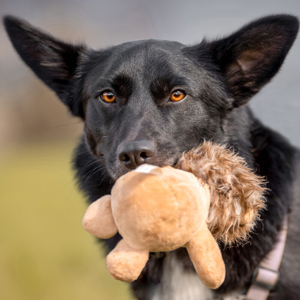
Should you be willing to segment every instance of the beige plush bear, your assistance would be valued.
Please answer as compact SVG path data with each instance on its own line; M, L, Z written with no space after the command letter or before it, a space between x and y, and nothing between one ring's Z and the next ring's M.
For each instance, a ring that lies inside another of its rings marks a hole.
M185 246L198 275L204 284L213 289L221 285L225 277L225 266L216 240L220 240L227 244L244 240L249 232L253 227L258 216L258 210L264 207L262 179L251 172L245 165L243 160L222 146L207 142L185 154L181 157L176 167L184 170L167 167L162 168L145 164L119 178L113 187L111 195L106 195L90 205L83 219L83 227L93 235L102 239L110 238L118 232L123 238L107 257L107 268L113 277L120 280L130 282L138 278L149 258L149 252L171 251Z

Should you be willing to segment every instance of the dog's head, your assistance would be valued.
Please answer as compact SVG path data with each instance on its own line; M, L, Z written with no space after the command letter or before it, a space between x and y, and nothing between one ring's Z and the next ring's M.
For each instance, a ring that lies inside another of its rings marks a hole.
M196 146L206 138L223 144L228 137L224 129L224 121L230 111L243 105L269 81L279 69L297 34L299 23L295 17L287 15L275 15L254 21L228 37L211 42L204 40L196 46L186 46L176 42L152 40L130 42L99 51L92 50L82 45L71 45L60 41L18 19L11 17L5 17L5 25L13 44L20 55L38 77L46 83L70 109L73 115L80 117L84 121L86 140L93 155L100 160L104 160L111 177L115 179L129 170L145 162L161 166L174 164L181 153Z

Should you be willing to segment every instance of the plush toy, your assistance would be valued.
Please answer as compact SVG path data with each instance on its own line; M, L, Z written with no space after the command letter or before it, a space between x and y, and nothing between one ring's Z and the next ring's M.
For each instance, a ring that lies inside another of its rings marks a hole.
M221 285L225 277L225 267L217 241L221 241L226 245L245 240L252 229L259 215L259 210L264 207L264 194L263 180L250 171L245 165L244 160L222 146L205 141L200 147L182 155L175 168L169 167L162 168L145 164L119 178L112 189L111 195L104 196L90 205L83 219L83 227L89 232L100 239L107 239L119 232L123 239L117 245L107 256L107 267L112 276L116 279L128 282L134 281L138 278L149 258L149 252L160 252L171 251L185 246L196 271L202 282L210 288L215 289Z

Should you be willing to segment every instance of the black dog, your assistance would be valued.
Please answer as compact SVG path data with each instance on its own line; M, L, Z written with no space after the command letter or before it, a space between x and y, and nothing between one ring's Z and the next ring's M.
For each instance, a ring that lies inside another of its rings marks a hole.
M290 145L282 136L261 124L253 115L246 104L278 71L297 34L299 24L297 18L289 15L274 15L254 21L228 37L210 42L205 40L195 46L185 46L176 42L151 40L126 43L100 51L94 51L82 45L75 46L61 42L24 22L12 17L5 17L5 25L14 47L28 65L58 96L70 109L73 115L81 118L85 125L85 133L75 153L74 164L80 186L91 202L110 192L112 185L118 177L145 162L161 166L175 164L180 154L198 145L204 140L211 140L231 147L246 160L249 166L259 174L267 178L270 191L267 200L267 209L262 214L262 222L258 224L247 245L223 250L222 254L226 265L226 280L217 291L213 292L204 287L198 279L184 249L159 256L151 255L150 260L139 279L131 285L138 299L191 299L211 299L215 297L233 297L234 293L247 290L256 267L274 245L285 214L290 212L289 234L284 257L280 270L280 283L270 299L300 299L300 235L298 221L300 213L300 193L296 194L297 178L296 170L300 164L299 151ZM108 249L112 249L119 239L118 235L107 242Z

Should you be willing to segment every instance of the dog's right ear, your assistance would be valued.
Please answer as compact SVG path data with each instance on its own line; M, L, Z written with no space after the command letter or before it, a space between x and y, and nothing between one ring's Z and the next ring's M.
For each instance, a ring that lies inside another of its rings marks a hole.
M238 107L247 103L249 99L259 91L264 85L270 81L280 68L285 58L297 35L299 26L299 22L296 17L289 15L271 15L254 21L246 25L236 32L227 37L210 42L204 40L202 43L195 47L193 51L201 50L205 49L213 60L219 67L221 72L224 77L226 84L234 99L233 106Z
M83 109L80 99L74 98L74 90L76 74L80 63L83 59L86 52L85 46L79 45L71 45L58 40L36 28L24 21L11 16L4 17L4 24L11 41L18 53L28 66L33 70L35 74L53 90L54 90L63 103L67 105L71 111L73 115L83 117Z

